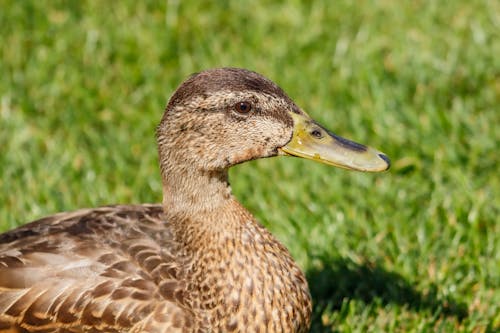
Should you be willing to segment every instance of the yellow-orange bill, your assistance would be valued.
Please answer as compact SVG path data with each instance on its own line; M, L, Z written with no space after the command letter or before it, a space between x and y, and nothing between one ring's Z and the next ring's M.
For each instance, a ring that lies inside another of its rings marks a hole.
M390 160L386 155L372 148L349 140L336 135L330 132L311 118L306 114L297 114L293 113L294 129L292 138L288 144L280 148L281 154L300 157L347 169L370 172L378 172L387 170L390 166Z

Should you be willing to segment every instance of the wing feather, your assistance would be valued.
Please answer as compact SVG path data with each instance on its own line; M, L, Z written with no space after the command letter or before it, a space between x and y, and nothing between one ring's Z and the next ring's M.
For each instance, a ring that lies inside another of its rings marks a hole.
M7 328L14 332L26 330L36 332L139 332L174 331L192 324L192 313L170 293L161 292L167 282L170 290L183 289L183 283L177 280L181 263L166 250L170 236L162 218L162 208L158 205L142 205L138 206L112 206L59 214L36 221L0 236L0 332ZM159 244L159 238L167 244Z

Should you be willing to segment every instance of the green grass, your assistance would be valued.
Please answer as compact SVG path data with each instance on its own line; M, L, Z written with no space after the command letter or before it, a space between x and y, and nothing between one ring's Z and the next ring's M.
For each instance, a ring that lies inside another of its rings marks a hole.
M23 1L0 1L0 230L5 230L54 212L113 203L160 202L161 189L153 131L173 90L190 73L211 67L236 66L255 70L278 82L301 107L336 133L379 148L392 158L393 168L385 174L359 174L289 157L261 160L236 167L230 173L235 194L289 249L307 274L315 301L313 332L492 332L500 330L500 153L500 3L492 0L434 1L265 1L252 3L233 1L200 4L196 1L137 2Z

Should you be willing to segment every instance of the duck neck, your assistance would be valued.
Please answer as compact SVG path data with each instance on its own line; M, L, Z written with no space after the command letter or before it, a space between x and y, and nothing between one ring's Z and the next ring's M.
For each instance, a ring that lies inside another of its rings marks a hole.
M194 263L186 266L184 273L188 282L187 288L192 298L204 301L197 305L214 331L245 331L250 322L264 322L259 331L284 331L305 332L309 325L311 303L307 283L302 273L287 250L232 196L228 181L228 175L226 170L218 172L202 172L180 168L178 163L175 169L164 168L162 172L164 177L164 209L169 228L181 253L185 256L187 262ZM220 303L213 300L224 299L230 305L225 307ZM281 310L275 314L273 306Z
M187 217L205 213L218 209L232 199L231 189L228 182L228 174L227 170L213 171L207 171L193 170L188 167L180 168L177 164L176 168L166 168L162 170L163 176L163 206L165 211L168 215L183 216Z

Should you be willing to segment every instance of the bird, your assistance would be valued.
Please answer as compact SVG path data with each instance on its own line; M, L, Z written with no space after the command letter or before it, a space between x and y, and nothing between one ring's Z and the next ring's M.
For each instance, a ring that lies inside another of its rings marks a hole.
M228 168L251 160L276 156L300 157L346 169L374 172L386 171L390 165L388 157L377 150L335 135L310 117L273 81L253 71L226 67L205 70L191 75L177 88L169 100L156 131L163 200L158 204L113 205L60 213L34 221L0 235L0 332L307 332L311 323L312 303L307 280L287 249L239 203L232 193L228 178Z

